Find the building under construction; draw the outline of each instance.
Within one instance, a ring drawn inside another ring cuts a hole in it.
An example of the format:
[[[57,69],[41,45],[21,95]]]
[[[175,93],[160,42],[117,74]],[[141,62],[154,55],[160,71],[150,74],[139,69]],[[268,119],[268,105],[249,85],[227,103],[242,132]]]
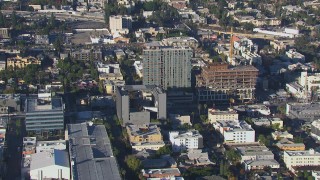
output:
[[[240,100],[249,100],[254,99],[255,88],[257,83],[258,71],[254,66],[240,66],[232,67],[227,64],[223,63],[212,63],[202,68],[202,73],[196,76],[196,85],[198,89],[198,97],[199,101],[220,101],[229,100],[230,97]]]

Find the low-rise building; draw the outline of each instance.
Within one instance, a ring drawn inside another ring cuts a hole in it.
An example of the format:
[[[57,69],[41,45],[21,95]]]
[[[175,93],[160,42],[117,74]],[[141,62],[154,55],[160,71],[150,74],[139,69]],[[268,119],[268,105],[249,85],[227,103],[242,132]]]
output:
[[[274,140],[280,140],[284,138],[291,139],[293,139],[293,135],[286,131],[282,132],[283,131],[274,131],[276,132],[272,132],[271,134]]]
[[[276,145],[280,150],[285,151],[304,151],[305,149],[305,145],[302,143],[295,143],[292,141],[286,138],[283,139],[282,139],[277,143],[276,144]]]
[[[270,167],[272,169],[279,169],[280,167],[280,165],[276,160],[272,159],[269,159],[265,160],[250,160],[244,161],[245,169],[246,170],[248,171],[253,170],[261,170],[267,167]]]
[[[117,49],[113,51],[115,52],[114,53],[117,60],[119,61],[125,58],[126,56],[125,52],[121,49]]]
[[[100,62],[98,62],[96,66],[99,73],[118,73],[122,72],[120,70],[120,64],[116,63],[118,64],[104,64]]]
[[[237,113],[250,116],[261,115],[267,116],[271,114],[270,108],[267,106],[263,104],[253,104],[251,105],[245,105],[233,106],[233,109],[238,112]]]
[[[174,124],[180,125],[187,124],[192,125],[190,116],[188,115],[180,116],[182,115],[176,114],[170,114],[169,117],[170,121]]]
[[[286,58],[290,59],[292,62],[305,62],[305,56],[298,52],[294,49],[289,49],[286,53]]]
[[[163,143],[163,138],[159,127],[156,126],[158,125],[128,125],[126,127],[130,143],[131,143],[132,148],[134,151],[151,150],[157,150],[165,145],[164,141]]]
[[[134,153],[140,152],[143,151],[156,151],[160,149],[160,148],[165,146],[165,143],[163,141],[159,141],[157,142],[135,142],[131,143],[131,146]]]
[[[284,151],[283,160],[287,168],[291,171],[295,172],[295,167],[309,167],[311,168],[315,166],[320,166],[320,153],[316,151],[313,149],[308,149],[310,150],[300,151]]]
[[[94,125],[91,123],[83,123],[79,124],[68,124],[67,131],[69,143],[69,152],[70,156],[71,170],[72,179],[87,179],[85,180],[96,179],[121,180],[117,162],[115,157],[114,157],[109,137],[104,126],[102,125]]]
[[[241,163],[246,162],[244,161],[255,160],[273,160],[274,158],[274,154],[265,146],[244,146],[240,147],[235,148],[240,155],[241,157]]]
[[[166,178],[170,178],[174,177],[181,176],[180,170],[177,168],[166,168],[164,169],[142,169],[142,173],[143,177],[150,178],[159,178],[161,179]]]
[[[156,168],[167,168],[165,167],[176,168],[177,166],[177,164],[173,157],[172,157],[169,155],[163,155],[165,156],[161,156],[160,159],[145,159],[141,162],[144,169],[145,168],[149,169]]]
[[[18,68],[25,68],[27,65],[34,64],[40,65],[41,63],[41,61],[40,60],[36,58],[31,56],[25,57],[18,56],[16,57],[12,57],[7,59],[7,68],[12,67],[13,69]]]
[[[270,117],[263,117],[259,118],[253,118],[251,119],[253,123],[257,126],[273,126],[279,129],[282,129],[283,127],[283,122],[280,118]]]
[[[215,129],[217,129],[221,134],[223,138],[225,143],[250,143],[255,142],[255,132],[253,128],[248,124],[244,121],[217,121],[214,125]]]
[[[70,172],[70,168],[67,151],[63,150],[56,150],[56,149],[51,152],[39,152],[31,155],[30,175],[30,179],[62,179],[67,180],[71,179]]]
[[[320,119],[316,120],[311,123],[311,136],[318,140],[320,140],[320,120],[318,120]]]
[[[11,34],[10,36],[10,29],[8,28],[0,28],[0,38],[2,39],[6,39],[10,38]]]
[[[218,121],[236,121],[240,118],[238,118],[238,114],[237,112],[232,110],[228,111],[223,111],[217,110],[213,108],[209,108],[208,111],[208,119],[210,123],[216,123]]]
[[[30,164],[32,159],[31,156],[32,154],[36,153],[36,137],[23,137],[23,141],[22,152],[21,169],[21,177],[25,179],[30,178],[30,173],[29,175],[30,169]]]
[[[120,69],[120,65],[118,64],[104,64],[100,62],[98,62],[96,66],[99,74],[99,80],[104,81],[123,81],[123,76]]]
[[[169,132],[169,139],[172,145],[172,148],[174,152],[177,152],[188,149],[196,149],[203,148],[203,138],[201,134],[196,130],[190,130],[186,132],[182,132],[174,131]]]
[[[286,108],[286,114],[289,118],[294,119],[302,120],[310,122],[312,122],[315,120],[320,119],[320,113],[319,108],[320,110],[320,104],[316,103],[287,103]]]
[[[104,80],[103,83],[104,88],[107,94],[112,95],[116,93],[116,88],[119,87],[125,86],[125,81],[123,80]]]
[[[61,150],[65,150],[66,148],[66,141],[64,140],[56,140],[54,141],[37,141],[36,150],[37,153],[42,152],[46,152],[44,151],[48,152],[53,151],[55,149]]]
[[[123,76],[121,72],[117,73],[99,73],[99,80],[102,81],[109,81],[107,80],[114,81],[122,81],[124,80]]]
[[[201,149],[189,149],[187,153],[187,154],[189,161],[192,161],[192,164],[196,166],[204,166],[214,164],[214,163],[210,161],[208,154],[208,152],[203,152],[203,150]]]
[[[70,56],[72,59],[86,61],[92,60],[96,60],[100,61],[103,60],[103,54],[100,48],[96,48],[94,49],[77,49],[73,50],[70,52]]]
[[[254,125],[259,126],[270,126],[271,125],[270,121],[266,118],[252,118],[252,121]]]
[[[35,36],[35,43],[38,44],[45,45],[49,45],[49,35],[39,35],[39,34]]]
[[[268,118],[271,124],[271,126],[274,126],[280,129],[283,129],[283,120],[279,118],[271,117],[273,118]]]

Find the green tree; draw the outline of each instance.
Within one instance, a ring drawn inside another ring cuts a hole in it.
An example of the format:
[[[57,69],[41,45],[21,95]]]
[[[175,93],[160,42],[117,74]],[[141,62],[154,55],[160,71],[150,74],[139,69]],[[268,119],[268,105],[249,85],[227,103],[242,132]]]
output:
[[[62,41],[63,41],[61,36],[58,36],[53,45],[56,51],[56,52],[60,53],[63,47],[63,45]]]
[[[141,167],[141,161],[134,156],[133,155],[129,155],[125,157],[125,161],[128,167],[134,172],[138,172],[138,171]]]
[[[277,107],[277,111],[282,114],[286,114],[286,107],[282,105],[281,107],[281,105]]]
[[[56,25],[56,19],[53,13],[52,12],[49,20],[48,26],[52,28],[56,28],[57,23]]]
[[[200,115],[200,119],[202,123],[207,123],[208,118],[207,115]]]
[[[293,138],[293,141],[296,143],[303,143],[303,138],[299,136],[297,136]]]
[[[224,165],[225,167],[225,161],[223,160],[221,160],[220,165],[220,169],[219,169],[220,171],[220,175],[223,176],[225,175],[225,171],[223,170],[225,170]]]
[[[164,146],[160,148],[158,148],[160,149],[156,151],[156,156],[160,157],[160,156],[164,155],[168,155],[172,154],[172,150],[170,145],[166,145]]]
[[[226,156],[228,160],[229,160],[234,164],[235,164],[241,160],[241,156],[238,154],[236,150],[232,149],[226,151]]]
[[[1,11],[0,13],[0,27],[2,28],[6,26],[5,18],[3,14],[2,13]]]
[[[202,128],[201,124],[198,123],[194,125],[194,128],[200,132],[204,129]]]
[[[244,29],[248,31],[252,31],[255,26],[251,23],[244,23],[243,26]]]
[[[11,15],[11,24],[13,28],[17,28],[16,27],[18,23],[18,18],[16,12],[17,11],[13,11],[13,13]]]
[[[71,78],[70,73],[71,75],[71,68],[73,65],[71,59],[68,57],[63,60],[59,60],[57,66],[59,70],[59,75],[58,77],[61,82],[62,82],[64,89],[65,93],[67,90],[70,86]]]

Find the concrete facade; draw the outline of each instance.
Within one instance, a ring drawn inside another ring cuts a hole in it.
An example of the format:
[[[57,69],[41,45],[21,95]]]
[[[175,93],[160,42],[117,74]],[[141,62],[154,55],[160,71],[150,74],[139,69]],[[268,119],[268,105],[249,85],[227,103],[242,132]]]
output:
[[[158,119],[166,119],[167,115],[166,104],[166,93],[160,88],[156,86],[132,85],[128,85],[116,88],[116,103],[117,115],[120,120],[121,118],[123,122],[123,126],[130,124],[138,125],[149,124],[151,118]]]
[[[193,56],[193,50],[189,47],[171,47],[155,45],[147,45],[143,52],[143,85],[156,85],[160,86],[165,89],[172,88],[191,88],[191,59]]]
[[[203,148],[203,138],[201,134],[196,130],[193,130],[185,132],[181,132],[175,131],[169,132],[169,138],[172,145],[172,148],[174,152],[177,152],[188,149],[196,149]]]

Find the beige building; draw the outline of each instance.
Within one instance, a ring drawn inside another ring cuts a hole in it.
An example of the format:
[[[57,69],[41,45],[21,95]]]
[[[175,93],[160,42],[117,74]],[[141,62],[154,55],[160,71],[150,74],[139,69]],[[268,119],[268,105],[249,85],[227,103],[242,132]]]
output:
[[[159,126],[158,128],[157,125],[129,125],[126,127],[130,143],[131,143],[132,149],[136,151],[149,150],[157,150],[162,147],[165,146],[165,142],[164,144],[163,139]]]
[[[283,129],[283,121],[279,118],[269,118],[271,125],[277,125],[278,123],[279,129]]]
[[[238,119],[238,113],[235,111],[222,111],[211,108],[209,108],[208,111],[208,119],[210,123],[216,123],[218,121],[237,121]]]
[[[10,38],[10,29],[8,28],[0,28],[0,38],[4,38],[5,39]]]
[[[138,143],[139,142],[154,142],[163,141],[162,134],[161,136],[160,128],[155,125],[140,125],[142,126],[134,125],[129,125],[126,127],[130,142]]]
[[[320,153],[316,151],[313,149],[308,149],[310,150],[300,151],[284,151],[283,159],[286,166],[289,170],[294,172],[294,168],[297,167],[305,167],[320,166]]]
[[[102,81],[108,81],[106,80],[115,81],[123,81],[124,79],[123,80],[123,75],[120,73],[100,73],[99,76],[99,80]]]
[[[132,17],[130,16],[126,16],[118,15],[116,16],[114,15],[109,17],[109,28],[111,32],[112,33],[119,32],[124,33],[128,33],[129,31],[132,27]]]
[[[40,65],[41,63],[41,61],[40,60],[36,58],[31,56],[26,57],[22,57],[18,56],[16,57],[8,58],[7,61],[7,67],[13,67],[14,69],[17,68],[24,68],[28,65],[32,64],[36,64]]]
[[[107,80],[103,81],[104,88],[107,94],[115,94],[116,90],[116,87],[120,86],[124,86],[125,85],[125,81],[121,80]]]
[[[275,145],[281,150],[284,151],[304,151],[305,149],[305,145],[302,143],[295,143],[292,141],[288,139],[285,138],[281,140]]]
[[[284,132],[278,131],[274,131],[276,132],[272,132],[271,134],[274,140],[280,140],[284,138],[291,139],[293,139],[293,135],[286,131]]]

